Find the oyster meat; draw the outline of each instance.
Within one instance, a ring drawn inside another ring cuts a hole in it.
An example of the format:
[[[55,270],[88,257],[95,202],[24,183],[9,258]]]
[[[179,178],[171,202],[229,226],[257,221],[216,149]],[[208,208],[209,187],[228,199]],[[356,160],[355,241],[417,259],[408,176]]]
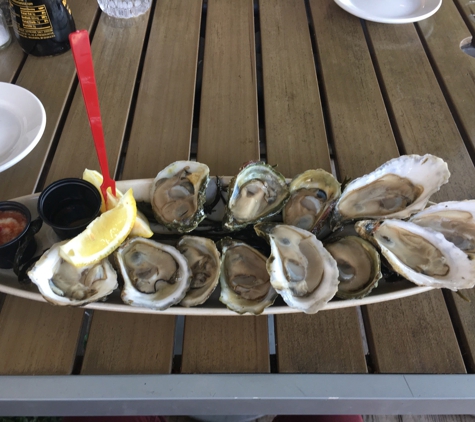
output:
[[[196,306],[204,303],[215,289],[219,282],[220,266],[220,255],[215,244],[211,239],[195,236],[183,236],[176,245],[177,249],[184,255],[187,260],[192,273],[192,277],[190,287],[185,297],[179,304],[186,307]]]
[[[271,285],[266,267],[266,257],[258,251],[245,243],[226,237],[218,243],[222,253],[221,258],[221,267],[220,280],[221,292],[220,301],[225,304],[228,308],[240,314],[248,313],[258,315],[262,313],[264,309],[273,304],[278,294]]]
[[[115,253],[115,257],[124,281],[124,285],[121,295],[123,302],[132,306],[144,307],[156,310],[164,310],[182,300],[190,286],[191,278],[191,271],[185,257],[175,247],[140,237],[128,239]]]
[[[355,227],[360,236],[369,236],[376,242],[385,258],[396,272],[417,285],[456,290],[473,287],[475,283],[475,265],[471,258],[452,243],[446,240],[443,234],[429,228],[422,227],[414,223],[400,220],[386,220],[378,222],[366,220],[356,223]]]
[[[150,194],[151,198],[150,200],[153,212],[156,219],[159,223],[171,229],[175,229],[182,233],[192,231],[205,217],[205,213],[203,207],[206,200],[206,188],[209,181],[209,168],[204,164],[191,161],[178,161],[171,164],[157,174],[152,185]]]
[[[237,230],[256,223],[272,216],[279,212],[282,208],[290,195],[284,176],[278,172],[270,165],[260,162],[251,162],[243,167],[237,175],[232,180],[228,188],[228,200],[224,219],[223,223],[225,228],[229,230]]]
[[[416,155],[406,155],[390,160],[371,173],[356,179],[347,185],[339,199],[333,212],[332,220],[333,226],[339,226],[343,221],[363,219],[407,218],[425,207],[431,195],[439,190],[442,185],[448,182],[450,175],[447,165],[443,160],[430,154],[422,156]]]
[[[341,193],[341,184],[329,173],[322,169],[316,169],[314,170],[308,170],[294,178],[291,182],[289,188],[291,195],[283,210],[283,220],[284,224],[293,225],[306,230],[311,231],[317,234],[334,207],[336,201]]]
[[[421,226],[431,228],[443,234],[446,239],[454,244],[466,253],[475,256],[475,200],[466,200],[464,201],[451,201],[439,203],[429,207],[411,217],[409,221]]]
[[[266,223],[260,223],[254,227],[257,234],[268,239],[271,247],[271,254],[267,262],[267,267],[272,285],[282,297],[288,306],[309,313],[315,313],[323,308],[334,296],[338,289],[338,269],[336,261],[317,238],[312,233],[294,226]]]
[[[338,290],[336,296],[343,299],[360,298],[364,297],[370,293],[373,288],[377,287],[378,281],[382,278],[380,258],[379,254],[373,245],[369,242],[357,236],[345,236],[329,243],[325,243],[325,247],[337,262],[339,273],[339,281]]]
[[[28,273],[31,280],[37,285],[40,292],[45,299],[52,304],[64,306],[79,306],[102,299],[112,293],[118,286],[117,279],[117,275],[107,258],[98,263],[83,267],[78,268],[66,261],[62,259],[59,253],[59,247],[67,242],[67,240],[55,244],[47,251],[42,256]]]

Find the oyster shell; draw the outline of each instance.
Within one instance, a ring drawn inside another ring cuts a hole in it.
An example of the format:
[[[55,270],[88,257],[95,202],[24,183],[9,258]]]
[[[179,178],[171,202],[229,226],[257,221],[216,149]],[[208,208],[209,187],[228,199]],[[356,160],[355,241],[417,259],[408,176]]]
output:
[[[309,313],[315,313],[324,307],[334,296],[338,289],[338,268],[335,260],[315,235],[305,230],[292,226],[266,223],[262,223],[255,226],[255,230],[258,235],[268,238],[271,248],[271,255],[267,261],[267,267],[272,285],[282,297],[288,306]]]
[[[336,296],[343,299],[360,298],[367,296],[377,285],[382,276],[381,271],[381,263],[379,254],[373,245],[369,242],[357,236],[346,236],[325,244],[325,247],[337,262],[339,273],[339,281],[338,290]]]
[[[266,268],[266,257],[258,251],[245,243],[226,237],[219,242],[218,245],[222,252],[221,259],[221,272],[220,277],[221,295],[219,300],[223,303],[230,309],[240,314],[249,313],[256,315],[260,314],[268,307],[273,304],[277,296],[277,293],[272,286],[269,280],[269,275]]]
[[[115,257],[124,281],[124,285],[121,295],[123,302],[132,306],[144,307],[156,310],[164,310],[171,306],[180,302],[185,296],[191,281],[191,271],[185,258],[176,248],[152,240],[138,237],[128,239],[115,253]]]
[[[322,226],[334,207],[336,201],[341,193],[341,184],[329,173],[322,169],[316,169],[314,170],[308,170],[294,178],[290,183],[289,188],[291,196],[283,209],[283,220],[284,224],[293,225],[306,230],[318,233]]]
[[[335,207],[332,218],[333,225],[338,226],[344,221],[362,219],[406,218],[424,208],[432,194],[439,190],[442,185],[448,182],[450,174],[447,165],[442,159],[427,153],[425,156],[413,155],[400,156],[387,162],[371,173],[354,180],[345,188]]]
[[[196,228],[201,221],[205,218],[205,213],[203,207],[206,200],[206,188],[209,181],[209,168],[204,164],[191,161],[178,161],[171,164],[157,174],[152,185],[150,194],[152,209],[157,222],[171,229],[176,229],[180,232],[188,232]]]
[[[409,221],[421,226],[430,228],[443,234],[445,238],[467,254],[475,255],[475,200],[466,200],[464,201],[452,201],[439,203],[429,207],[411,217]]]
[[[290,195],[284,176],[278,172],[271,166],[262,162],[251,162],[243,167],[237,175],[232,180],[228,188],[228,196],[227,205],[223,222],[224,227],[229,230],[237,230],[245,227],[250,224],[254,224],[272,216],[279,212],[282,208]]]
[[[413,283],[423,286],[430,286],[436,288],[447,288],[455,291],[459,289],[470,288],[475,285],[475,266],[470,257],[452,243],[446,240],[442,234],[428,228],[422,227],[414,223],[400,220],[385,220],[381,222],[369,221],[360,221],[354,226],[361,236],[371,236],[380,248],[381,252],[395,271]]]
[[[67,242],[67,240],[52,245],[35,264],[28,274],[33,283],[37,285],[40,292],[45,299],[52,304],[64,306],[79,306],[102,299],[112,293],[118,286],[117,279],[117,275],[107,258],[98,263],[83,267],[77,268],[60,257],[59,252],[59,247]]]
[[[192,273],[192,277],[190,287],[185,297],[179,304],[186,307],[196,306],[205,302],[214,290],[219,282],[220,266],[220,255],[215,244],[211,239],[195,236],[183,236],[175,247],[184,255],[187,260]]]

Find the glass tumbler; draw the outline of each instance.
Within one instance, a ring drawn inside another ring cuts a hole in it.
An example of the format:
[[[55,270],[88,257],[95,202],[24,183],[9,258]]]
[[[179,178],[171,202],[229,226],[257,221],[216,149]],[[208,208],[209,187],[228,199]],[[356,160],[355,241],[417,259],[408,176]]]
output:
[[[143,14],[148,11],[151,6],[152,0],[98,0],[98,3],[103,12],[112,17],[117,18],[129,18],[136,17]]]
[[[12,38],[4,16],[2,11],[0,8],[0,50],[7,47],[10,43]]]

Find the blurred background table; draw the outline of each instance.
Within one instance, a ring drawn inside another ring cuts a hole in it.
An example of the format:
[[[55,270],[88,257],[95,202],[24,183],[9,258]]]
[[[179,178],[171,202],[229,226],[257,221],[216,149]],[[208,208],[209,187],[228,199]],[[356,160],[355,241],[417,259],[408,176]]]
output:
[[[435,201],[475,198],[475,117],[475,59],[461,51],[461,42],[474,34],[473,6],[466,0],[445,0],[437,14],[416,24],[388,25],[363,21],[343,11],[331,0],[156,0],[148,14],[134,20],[116,21],[100,13],[95,0],[68,0],[78,28],[90,31],[110,168],[117,179],[153,178],[161,168],[176,160],[196,159],[207,164],[215,175],[235,175],[243,162],[260,159],[276,165],[287,178],[313,167],[335,172],[339,179],[364,175],[398,154],[435,154],[448,162],[451,180],[436,196]],[[449,291],[436,290],[413,297],[359,308],[266,317],[182,317],[115,313],[56,307],[9,296],[3,298],[0,319],[0,414],[8,415],[165,414],[394,413],[475,413],[475,312],[475,292],[465,291],[470,303]],[[63,177],[80,177],[85,168],[99,169],[71,52],[51,58],[26,57],[15,43],[0,53],[0,81],[15,83],[33,92],[45,106],[48,121],[42,140],[26,158],[0,175],[0,199],[5,200],[40,191],[49,183]]]

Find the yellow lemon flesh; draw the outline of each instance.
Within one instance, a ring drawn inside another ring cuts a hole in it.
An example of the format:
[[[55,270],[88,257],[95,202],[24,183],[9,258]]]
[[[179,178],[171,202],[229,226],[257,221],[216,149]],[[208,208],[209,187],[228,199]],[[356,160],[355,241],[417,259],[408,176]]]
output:
[[[99,192],[99,193],[101,197],[101,205],[100,212],[102,213],[106,211],[107,210],[100,186],[102,185],[103,179],[102,175],[98,172],[94,170],[85,169],[82,178],[87,181],[94,185]]]
[[[83,179],[93,184],[98,190],[101,196],[101,213],[102,213],[115,207],[123,195],[121,191],[116,188],[116,196],[114,196],[109,187],[107,191],[107,205],[105,202],[100,187],[103,181],[103,176],[98,171],[86,169],[83,173]],[[153,231],[150,228],[147,218],[141,213],[137,212],[136,221],[130,235],[149,238],[153,235]]]
[[[130,233],[135,223],[136,215],[136,204],[133,194],[132,189],[129,189],[114,208],[104,213],[93,221],[88,226],[83,232],[60,247],[60,253],[61,257],[76,267],[84,266],[99,262],[113,252],[126,238]]]

